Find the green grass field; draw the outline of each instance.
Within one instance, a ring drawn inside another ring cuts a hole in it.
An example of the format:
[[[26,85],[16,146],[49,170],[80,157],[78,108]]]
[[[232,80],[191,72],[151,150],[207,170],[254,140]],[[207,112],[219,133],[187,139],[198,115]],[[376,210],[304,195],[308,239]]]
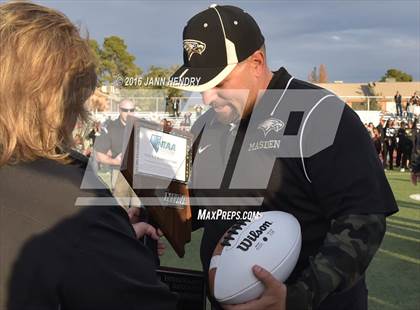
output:
[[[369,293],[369,310],[390,310],[399,309],[403,310],[420,309],[420,202],[409,198],[410,194],[420,193],[420,185],[416,187],[411,184],[408,173],[394,172],[388,172],[387,176],[401,211],[387,219],[387,232],[381,247],[370,266],[367,273],[367,278]],[[200,242],[202,231],[193,232],[192,240],[186,247],[186,256],[180,260],[169,246],[161,261],[162,265],[201,270],[199,255]]]
[[[385,310],[398,309],[420,309],[420,202],[409,198],[410,194],[420,193],[420,184],[416,187],[411,184],[408,173],[392,172],[388,172],[387,176],[392,188],[399,207],[400,211],[387,220],[387,231],[381,247],[370,266],[367,273],[369,296],[369,309],[381,309]]]

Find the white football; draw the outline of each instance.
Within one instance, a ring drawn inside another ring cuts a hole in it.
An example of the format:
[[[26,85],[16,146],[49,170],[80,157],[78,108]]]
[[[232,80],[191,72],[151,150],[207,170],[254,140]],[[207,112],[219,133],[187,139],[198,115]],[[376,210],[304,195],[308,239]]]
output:
[[[209,269],[209,285],[210,291],[219,302],[225,304],[233,304],[244,303],[260,297],[264,290],[264,286],[253,274],[252,267],[257,264],[269,271],[277,280],[284,282],[292,272],[297,262],[301,247],[301,231],[299,223],[295,217],[288,213],[277,211],[261,212],[261,217],[248,221],[235,224],[227,231],[218,243],[213,253]]]

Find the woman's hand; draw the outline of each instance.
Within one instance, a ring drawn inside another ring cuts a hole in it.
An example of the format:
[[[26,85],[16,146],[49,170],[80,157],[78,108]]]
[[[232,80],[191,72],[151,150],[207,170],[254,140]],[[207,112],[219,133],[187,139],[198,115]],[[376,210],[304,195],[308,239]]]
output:
[[[157,229],[151,225],[145,222],[140,222],[140,217],[141,209],[136,207],[132,207],[128,209],[128,215],[137,237],[139,239],[147,235],[152,239],[157,241],[157,251],[159,256],[163,256],[165,249],[165,244],[159,239],[163,236],[163,232],[159,229]]]

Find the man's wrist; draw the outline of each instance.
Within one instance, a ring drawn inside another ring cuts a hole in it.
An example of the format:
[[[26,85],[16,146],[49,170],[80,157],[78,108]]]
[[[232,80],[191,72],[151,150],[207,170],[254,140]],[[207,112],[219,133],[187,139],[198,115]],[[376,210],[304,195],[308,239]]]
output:
[[[288,285],[287,284],[286,310],[312,310],[312,303],[309,291],[306,286],[303,282],[300,281],[295,283]]]

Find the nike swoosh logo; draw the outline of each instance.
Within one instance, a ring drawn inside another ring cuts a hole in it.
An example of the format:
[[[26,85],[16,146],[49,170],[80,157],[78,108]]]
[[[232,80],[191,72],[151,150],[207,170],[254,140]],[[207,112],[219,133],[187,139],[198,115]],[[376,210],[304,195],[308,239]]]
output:
[[[210,144],[207,145],[203,147],[199,147],[198,152],[200,154],[212,145]]]

